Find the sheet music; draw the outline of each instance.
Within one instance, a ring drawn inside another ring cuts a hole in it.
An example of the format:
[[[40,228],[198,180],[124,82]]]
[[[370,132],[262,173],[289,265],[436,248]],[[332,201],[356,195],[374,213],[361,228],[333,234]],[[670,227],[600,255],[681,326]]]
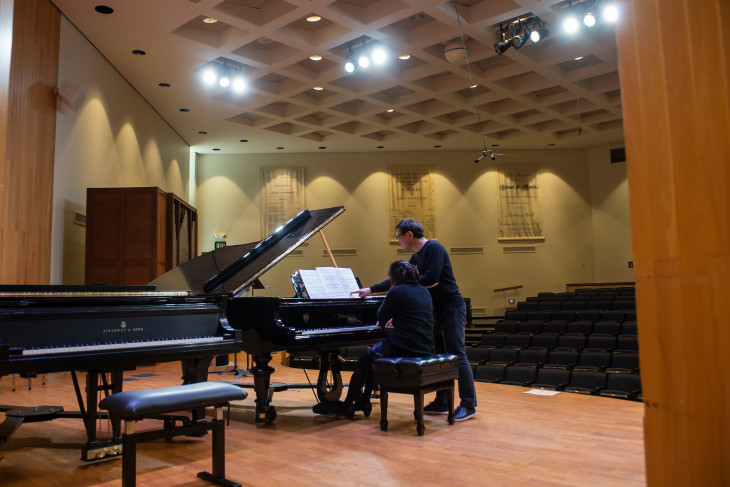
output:
[[[357,298],[360,296],[350,293],[359,289],[357,282],[351,269],[346,268],[322,267],[318,267],[313,270],[298,270],[307,293],[311,299],[328,299],[351,298]]]

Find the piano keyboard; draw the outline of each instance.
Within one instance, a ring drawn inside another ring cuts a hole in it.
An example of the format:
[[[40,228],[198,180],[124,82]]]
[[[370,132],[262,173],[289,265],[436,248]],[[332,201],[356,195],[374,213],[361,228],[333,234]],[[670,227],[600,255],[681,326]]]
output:
[[[380,328],[379,325],[367,325],[363,326],[338,328],[308,329],[310,330],[299,330],[295,338],[298,339],[303,339],[307,337],[319,335],[342,333],[362,331],[368,331],[378,329]]]
[[[52,348],[26,349],[22,350],[22,355],[26,356],[37,355],[93,352],[125,349],[180,345],[192,345],[218,343],[224,340],[224,336],[212,336],[210,337],[203,337],[172,339],[151,341],[129,342],[72,346]]]

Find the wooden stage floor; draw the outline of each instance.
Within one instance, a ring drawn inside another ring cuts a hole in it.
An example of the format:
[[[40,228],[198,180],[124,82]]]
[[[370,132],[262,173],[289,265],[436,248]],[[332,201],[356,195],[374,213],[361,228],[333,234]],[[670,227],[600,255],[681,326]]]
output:
[[[524,394],[529,389],[505,385],[477,383],[479,407],[475,418],[449,426],[444,416],[426,416],[426,434],[418,438],[412,414],[412,396],[391,394],[388,433],[379,429],[380,410],[377,401],[368,419],[359,411],[353,421],[315,415],[310,410],[315,401],[311,389],[288,390],[273,395],[278,417],[274,423],[263,427],[254,425],[253,389],[245,401],[234,403],[226,433],[226,476],[247,487],[463,485],[474,486],[646,486],[643,445],[643,403],[566,393],[551,397]],[[23,425],[0,450],[0,485],[4,487],[55,486],[121,486],[121,459],[90,464],[80,461],[80,445],[86,440],[81,420],[59,419],[49,422]],[[161,440],[138,445],[137,480],[138,486],[191,487],[211,485],[195,477],[197,472],[210,469],[210,434],[204,438],[176,437],[171,444]],[[0,403],[22,406],[61,405],[67,410],[78,410],[68,372],[49,375],[45,387],[37,377],[30,392],[25,381],[20,378],[13,393],[9,376],[0,379]],[[125,390],[179,385],[179,363],[140,368],[125,374]],[[277,365],[278,356],[271,364],[277,369],[271,381],[294,383],[307,382],[304,371]],[[147,420],[138,425],[137,431],[161,427],[160,421]],[[210,380],[233,381],[233,376],[212,374]],[[108,430],[106,422],[99,423],[104,436]],[[252,377],[243,377],[237,382],[252,382]],[[310,378],[316,381],[316,372],[308,371]]]

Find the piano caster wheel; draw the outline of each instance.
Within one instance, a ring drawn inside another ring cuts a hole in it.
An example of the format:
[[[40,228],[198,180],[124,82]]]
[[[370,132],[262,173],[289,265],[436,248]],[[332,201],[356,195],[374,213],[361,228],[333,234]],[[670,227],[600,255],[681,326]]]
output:
[[[277,416],[277,413],[274,407],[270,407],[269,411],[268,412],[266,420],[266,424],[268,424],[273,423]]]

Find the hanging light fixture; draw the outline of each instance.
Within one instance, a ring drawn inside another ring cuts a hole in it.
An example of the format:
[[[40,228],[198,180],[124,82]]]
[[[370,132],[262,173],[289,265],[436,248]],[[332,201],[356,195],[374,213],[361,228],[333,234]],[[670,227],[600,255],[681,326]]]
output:
[[[528,37],[534,43],[540,42],[550,34],[544,21],[535,15],[531,17],[521,18],[512,21],[507,24],[500,24],[500,40],[494,44],[494,48],[497,54],[501,54],[511,47],[519,49],[524,45]]]

